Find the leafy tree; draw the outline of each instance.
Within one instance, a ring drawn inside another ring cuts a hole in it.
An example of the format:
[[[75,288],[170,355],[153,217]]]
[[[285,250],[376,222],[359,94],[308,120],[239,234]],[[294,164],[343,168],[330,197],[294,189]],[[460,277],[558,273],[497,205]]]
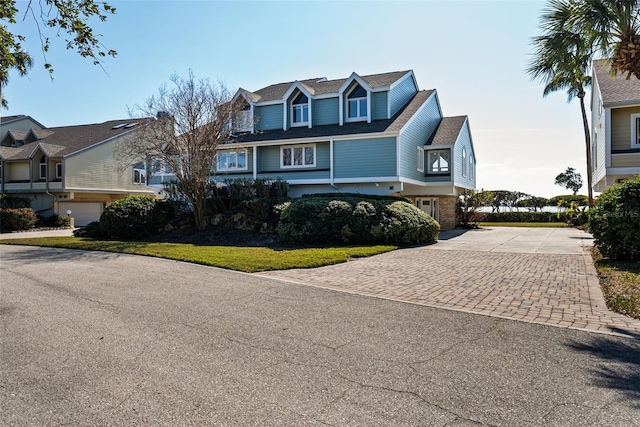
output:
[[[583,185],[582,176],[577,172],[576,172],[574,168],[568,167],[566,171],[560,174],[555,177],[555,184],[572,191],[575,196]]]
[[[171,77],[172,86],[161,86],[158,94],[147,99],[146,103],[133,108],[131,115],[143,118],[156,117],[142,121],[134,136],[117,147],[116,155],[122,167],[145,160],[149,163],[147,170],[148,174],[156,173],[152,165],[166,165],[171,169],[177,181],[176,189],[182,193],[193,213],[196,227],[201,230],[207,227],[208,223],[207,199],[211,193],[210,177],[212,173],[218,145],[228,141],[230,137],[231,127],[227,125],[240,111],[242,107],[239,103],[231,102],[232,96],[222,83],[215,85],[206,80],[196,80],[191,70],[185,79],[177,75]]]
[[[491,205],[495,195],[490,191],[483,191],[469,190],[465,189],[458,199],[458,207],[459,221],[464,227],[468,227],[470,222],[473,222],[473,220],[476,215],[478,209],[482,207]]]
[[[521,207],[528,208],[530,211],[537,212],[539,209],[541,212],[544,207],[549,205],[549,200],[543,197],[532,196],[520,200],[514,205],[517,207]]]
[[[62,33],[66,33],[65,43],[68,49],[76,49],[78,54],[86,58],[90,58],[96,66],[102,64],[102,58],[109,56],[116,57],[116,51],[104,48],[98,37],[87,23],[90,18],[95,17],[104,22],[109,14],[114,14],[116,9],[105,2],[98,2],[94,0],[43,0],[22,2],[24,9],[19,11],[16,0],[0,0],[0,68],[0,89],[8,84],[8,74],[11,69],[15,69],[23,77],[33,65],[33,59],[24,45],[27,41],[24,36],[11,31],[11,25],[16,24],[18,16],[22,15],[23,19],[32,18],[39,31],[41,47],[44,57],[44,66],[49,72],[53,79],[54,68],[47,60],[46,55],[50,47],[50,39],[43,31],[48,28],[55,32],[56,36]],[[5,109],[8,105],[6,99],[2,96],[1,103]]]
[[[589,125],[584,100],[586,93],[585,89],[591,85],[591,78],[589,72],[593,51],[594,39],[580,23],[580,12],[583,8],[583,4],[592,0],[549,0],[542,14],[540,28],[543,34],[533,38],[534,52],[533,58],[528,65],[527,72],[536,80],[541,80],[544,84],[543,96],[559,90],[566,90],[569,103],[575,96],[579,99],[581,109],[585,139],[587,166],[587,180],[589,205],[593,202],[592,185],[591,144]]]
[[[515,191],[501,190],[496,190],[489,192],[494,196],[489,205],[492,206],[492,212],[499,212],[501,207],[508,207],[511,212],[518,201],[524,197],[528,196],[527,194]]]

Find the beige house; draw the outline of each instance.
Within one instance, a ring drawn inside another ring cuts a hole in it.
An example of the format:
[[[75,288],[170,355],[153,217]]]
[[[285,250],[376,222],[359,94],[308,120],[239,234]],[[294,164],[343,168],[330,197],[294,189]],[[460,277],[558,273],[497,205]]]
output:
[[[640,80],[634,76],[627,80],[625,75],[611,76],[609,62],[602,60],[593,62],[592,98],[591,102],[592,148],[593,191],[601,192],[625,179],[631,179],[640,174]]]
[[[105,207],[114,201],[129,195],[154,195],[154,191],[146,186],[145,174],[131,166],[122,171],[114,155],[116,145],[130,136],[139,124],[131,120],[115,120],[97,124],[46,128],[28,116],[10,116],[1,119],[0,146],[0,193],[26,196],[32,198],[32,206],[40,215],[47,216],[53,214],[65,215],[69,210],[76,226],[81,226],[98,219]]]

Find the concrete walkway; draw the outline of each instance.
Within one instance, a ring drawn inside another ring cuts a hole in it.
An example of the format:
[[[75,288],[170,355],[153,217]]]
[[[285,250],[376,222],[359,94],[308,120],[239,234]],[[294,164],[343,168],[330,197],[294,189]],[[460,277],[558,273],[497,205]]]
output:
[[[72,236],[75,228],[59,228],[57,229],[46,229],[48,230],[37,229],[25,231],[2,233],[0,233],[0,240],[5,239],[19,239],[28,238],[51,237],[57,237]]]
[[[436,245],[404,249],[342,264],[312,269],[302,269],[256,273],[261,276],[358,294],[459,311],[557,326],[640,338],[640,321],[609,311],[606,306],[589,250],[593,242],[589,234],[575,229],[523,228],[496,227],[464,232],[458,231],[444,232]]]

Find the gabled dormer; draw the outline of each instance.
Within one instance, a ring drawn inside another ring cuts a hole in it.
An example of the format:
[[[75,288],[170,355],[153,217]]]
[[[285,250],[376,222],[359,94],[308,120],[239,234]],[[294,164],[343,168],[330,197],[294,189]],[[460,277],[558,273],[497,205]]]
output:
[[[300,81],[295,81],[285,93],[283,97],[283,131],[293,127],[306,127],[311,128],[313,124],[312,115],[312,98],[314,94],[314,90]]]
[[[371,99],[372,87],[362,78],[354,72],[344,83],[339,89],[340,117],[340,125],[350,122],[364,121],[371,122]]]
[[[254,132],[256,122],[256,118],[254,112],[254,104],[260,97],[244,89],[240,88],[236,93],[232,99],[232,102],[235,103],[233,111],[235,116],[231,119],[234,132]]]

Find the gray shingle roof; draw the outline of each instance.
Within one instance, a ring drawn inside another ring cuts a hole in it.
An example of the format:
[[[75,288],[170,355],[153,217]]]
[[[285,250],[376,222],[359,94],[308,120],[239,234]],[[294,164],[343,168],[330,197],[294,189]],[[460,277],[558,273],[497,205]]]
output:
[[[626,81],[626,76],[619,73],[613,79],[610,71],[611,69],[609,60],[598,60],[594,62],[593,66],[599,87],[604,105],[634,103],[640,103],[640,80],[636,77],[632,75],[630,79]]]
[[[10,116],[0,117],[0,123],[4,123],[9,122],[27,117],[24,115],[12,115],[14,116]]]
[[[244,143],[296,139],[303,138],[326,137],[385,132],[398,132],[433,93],[433,90],[425,90],[417,93],[414,96],[395,116],[390,119],[372,121],[371,123],[361,122],[346,123],[342,126],[338,125],[331,125],[315,126],[311,128],[305,127],[294,127],[285,131],[281,129],[262,131],[254,134],[246,133],[240,134],[234,142],[239,142]]]
[[[37,145],[40,144],[47,155],[51,157],[62,157],[66,155],[77,151],[108,139],[134,131],[144,120],[138,119],[134,120],[130,119],[124,119],[120,120],[113,120],[97,124],[47,128],[46,131],[38,130],[33,133],[43,138],[38,140],[17,148],[5,147],[1,147],[0,154],[5,160],[13,160],[28,159],[31,154]],[[121,127],[113,130],[113,126],[120,124],[137,122],[138,126],[131,128]]]
[[[339,89],[347,80],[347,78],[331,80],[327,80],[323,78],[313,78],[298,81],[313,95],[337,94]],[[251,93],[257,96],[259,102],[279,100],[281,99],[294,82],[288,82],[271,85]],[[368,84],[374,88],[389,86],[396,81],[411,71],[408,70],[404,71],[399,71],[361,76]]]
[[[468,116],[457,116],[455,117],[443,117],[432,137],[426,144],[431,146],[442,145],[449,145],[454,144]]]

